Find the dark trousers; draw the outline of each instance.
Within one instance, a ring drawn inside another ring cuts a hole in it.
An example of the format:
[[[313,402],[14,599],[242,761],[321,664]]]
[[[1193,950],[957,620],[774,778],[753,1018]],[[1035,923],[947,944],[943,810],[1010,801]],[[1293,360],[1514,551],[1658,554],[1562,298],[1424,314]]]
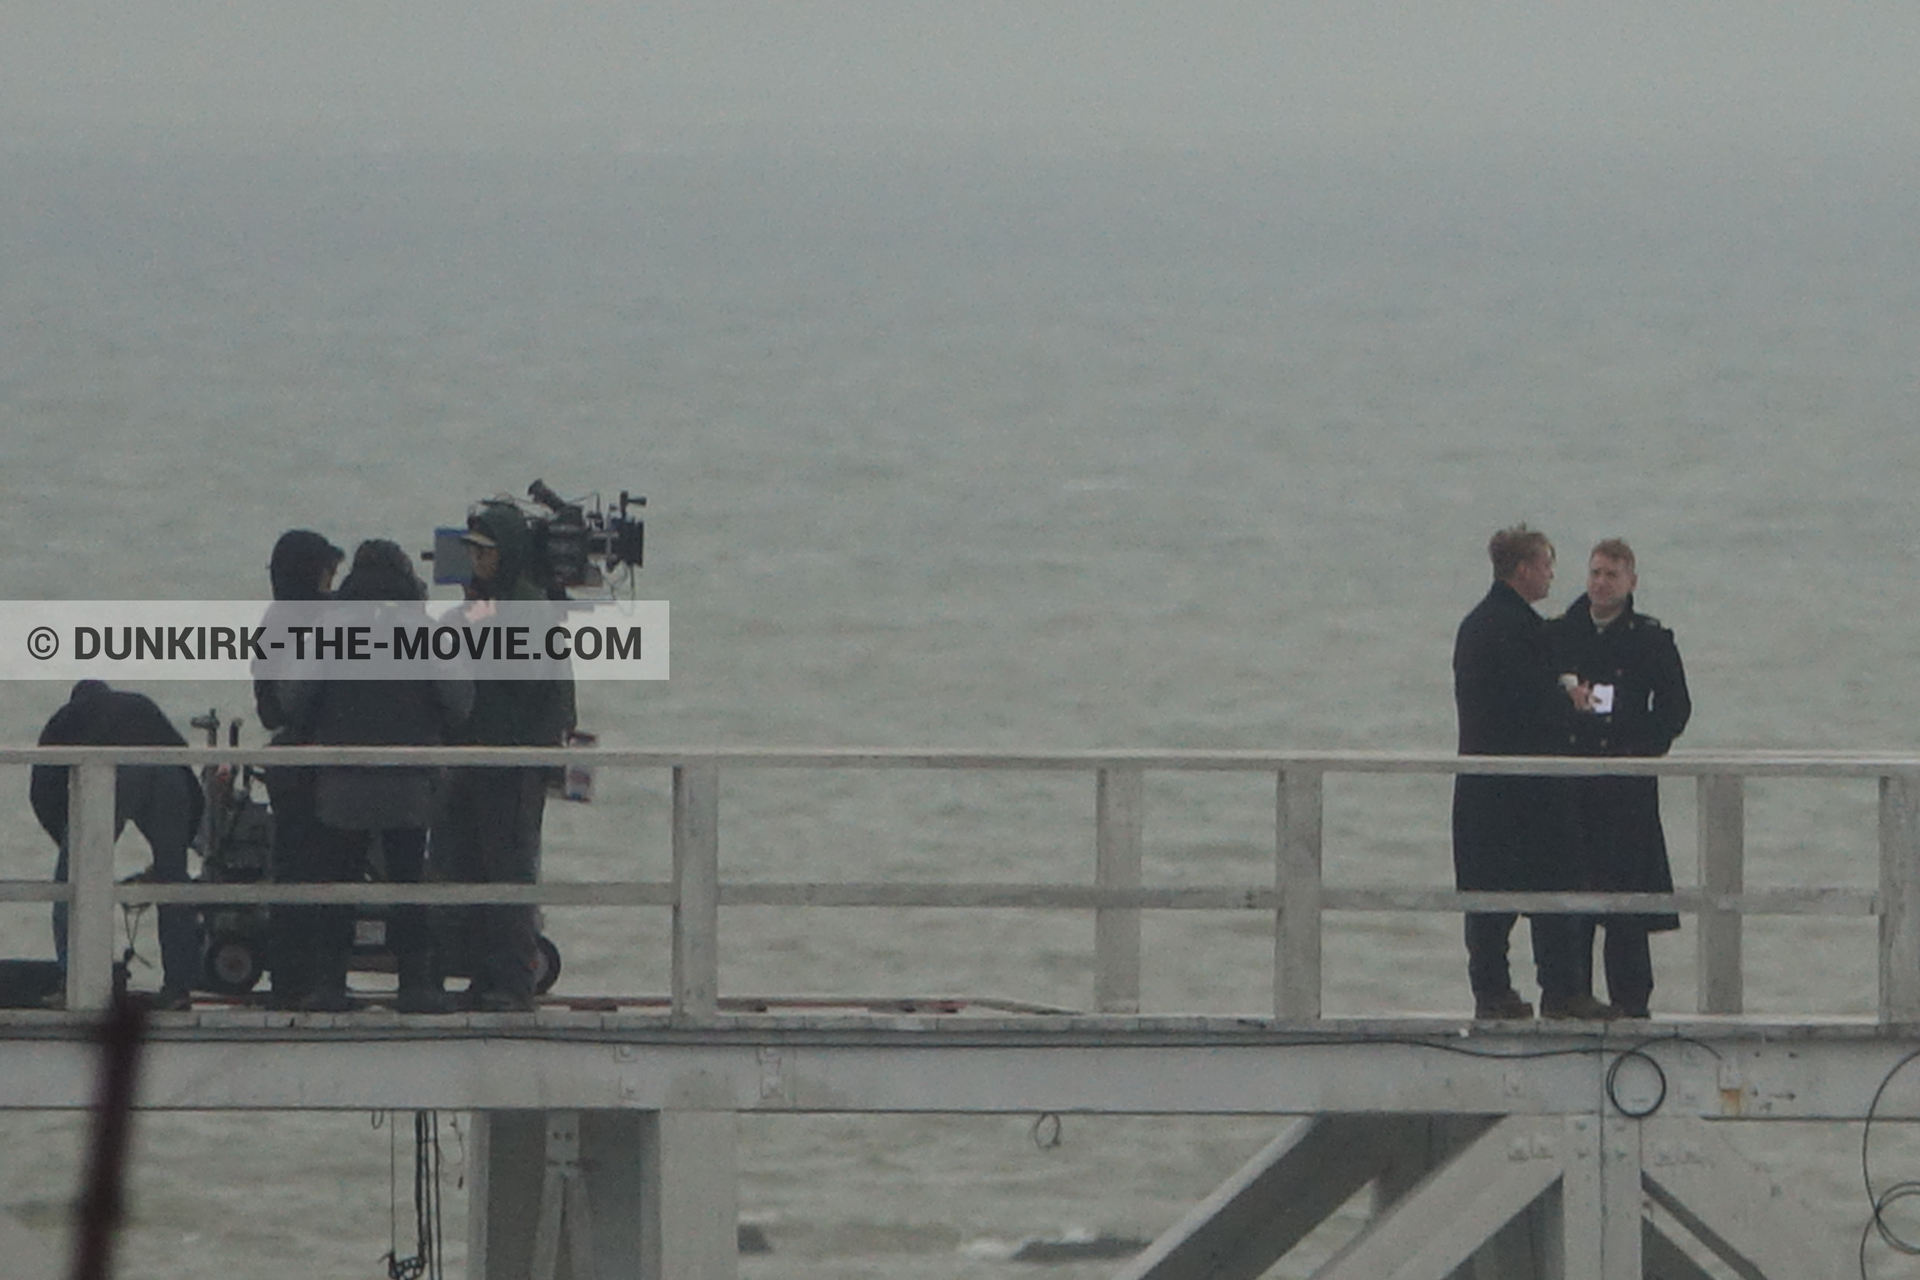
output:
[[[1651,931],[1643,918],[1625,915],[1581,917],[1575,950],[1583,968],[1583,991],[1590,992],[1594,937],[1596,929],[1604,929],[1605,935],[1602,953],[1608,1001],[1621,1010],[1637,1012],[1646,1010],[1654,987],[1649,940]]]
[[[325,837],[317,818],[315,799],[316,769],[300,767],[275,767],[265,770],[265,780],[274,819],[272,860],[274,880],[285,883],[323,882],[326,877],[319,873],[326,856],[317,846]],[[278,905],[271,907],[267,955],[272,990],[277,997],[298,999],[312,990],[322,909],[310,906]]]
[[[452,771],[444,827],[435,831],[436,865],[443,847],[454,879],[470,883],[536,883],[539,874],[541,828],[547,789],[547,770],[539,767],[462,767]],[[515,997],[531,997],[538,963],[538,929],[536,908],[516,904],[471,907],[466,934],[474,990],[496,990]]]
[[[378,832],[322,827],[312,846],[315,857],[305,868],[304,882],[335,883],[360,881],[368,875],[373,837],[379,835],[385,881],[419,884],[424,869],[427,834],[425,828],[396,828]],[[358,907],[343,904],[304,908],[295,921],[290,946],[307,946],[314,986],[324,990],[343,990],[351,957]],[[390,918],[389,944],[397,956],[402,984],[411,986],[429,981],[431,945],[425,909],[418,906],[395,907]]]
[[[193,774],[177,766],[122,766],[116,769],[115,798],[115,840],[130,821],[148,841],[152,853],[154,878],[163,884],[187,881],[187,856],[195,803]],[[189,904],[159,906],[158,925],[164,987],[184,992],[198,986],[202,947],[197,909]],[[68,952],[68,904],[54,903],[52,924],[57,962],[64,971]],[[55,880],[67,882],[70,858],[68,844],[62,841],[56,860]]]
[[[1559,914],[1536,914],[1528,916],[1539,986],[1543,993],[1557,997],[1572,995],[1585,990],[1583,983],[1588,971],[1579,961],[1579,944],[1584,938],[1591,950],[1591,932],[1582,932],[1583,917]],[[1468,913],[1465,918],[1465,940],[1468,953],[1470,986],[1476,998],[1495,996],[1513,989],[1508,954],[1510,934],[1518,917],[1516,913]]]

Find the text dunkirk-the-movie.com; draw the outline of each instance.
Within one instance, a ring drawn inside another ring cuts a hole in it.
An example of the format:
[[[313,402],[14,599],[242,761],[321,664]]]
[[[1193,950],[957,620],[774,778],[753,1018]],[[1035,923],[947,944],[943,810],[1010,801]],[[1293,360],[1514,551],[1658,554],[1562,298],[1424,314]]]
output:
[[[474,601],[409,602],[111,601],[0,601],[0,678],[39,680],[433,680],[667,680],[669,609],[667,601]]]

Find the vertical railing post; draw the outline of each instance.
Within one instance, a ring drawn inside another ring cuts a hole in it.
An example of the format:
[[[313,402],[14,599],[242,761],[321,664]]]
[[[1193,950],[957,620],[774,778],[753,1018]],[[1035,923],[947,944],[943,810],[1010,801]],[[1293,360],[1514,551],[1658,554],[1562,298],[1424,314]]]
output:
[[[1279,772],[1277,785],[1275,886],[1280,899],[1276,917],[1274,1002],[1276,1018],[1288,1020],[1311,1020],[1320,1018],[1322,994],[1322,773],[1318,770],[1290,769]]]
[[[1744,889],[1744,779],[1736,775],[1701,775],[1697,780],[1698,840],[1699,877],[1702,889],[1709,894],[1739,894]],[[1701,911],[1697,932],[1697,1006],[1700,1013],[1741,1013],[1744,1005],[1742,916],[1736,911],[1708,906]]]
[[[113,984],[114,867],[116,767],[110,763],[89,763],[70,768],[68,821],[69,883],[72,894],[69,905],[66,1002],[69,1010],[100,1010],[111,1004]]]
[[[1095,883],[1097,888],[1137,888],[1141,885],[1144,787],[1143,770],[1134,767],[1098,769],[1096,784],[1096,858]],[[1140,1008],[1141,966],[1141,912],[1136,908],[1100,908],[1095,909],[1095,1005],[1102,1013],[1137,1013]]]
[[[1880,850],[1879,981],[1879,1019],[1886,1023],[1920,1023],[1920,772],[1898,772],[1880,778],[1879,813]]]
[[[718,763],[708,760],[673,767],[673,822],[672,845],[674,901],[672,912],[672,1015],[679,1020],[706,1020],[717,1012],[719,964]]]

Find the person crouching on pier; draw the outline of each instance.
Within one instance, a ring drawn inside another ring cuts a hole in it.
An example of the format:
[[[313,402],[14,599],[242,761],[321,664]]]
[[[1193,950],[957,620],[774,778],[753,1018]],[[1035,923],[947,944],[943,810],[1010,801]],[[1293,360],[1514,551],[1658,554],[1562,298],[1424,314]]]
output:
[[[454,768],[442,825],[434,833],[436,861],[444,850],[455,879],[471,883],[535,883],[538,878],[543,814],[550,770],[540,767],[463,767]],[[536,908],[524,905],[498,904],[471,908],[466,936],[473,976],[466,1003],[482,1012],[516,1012],[534,1009],[539,937]],[[475,683],[474,711],[466,743],[481,746],[559,746],[575,723],[575,692],[571,678],[535,680],[482,679]],[[549,597],[533,582],[533,539],[525,519],[511,503],[491,502],[470,518],[465,539],[474,569],[468,592],[471,602],[544,600]]]
[[[320,829],[311,879],[331,883],[359,878],[378,835],[384,878],[400,884],[422,881],[438,771],[424,766],[324,766],[316,771],[313,800]],[[287,682],[283,694],[295,723],[304,727],[303,740],[315,745],[436,746],[459,741],[473,706],[473,685],[465,679],[362,680],[330,679]],[[335,599],[344,602],[392,602],[375,627],[425,625],[427,592],[402,548],[389,540],[362,541]],[[452,1009],[434,949],[428,909],[414,905],[393,908],[389,932],[398,967],[397,1009],[404,1013],[441,1013]],[[313,987],[300,1006],[311,1011],[340,1012],[353,1007],[346,981],[354,933],[354,908],[328,905],[315,910]]]
[[[1568,725],[1563,750],[1575,756],[1663,756],[1689,722],[1692,706],[1682,662],[1672,632],[1651,616],[1635,611],[1633,596],[1637,583],[1634,552],[1623,539],[1607,539],[1594,546],[1589,559],[1586,593],[1546,626],[1550,649],[1563,686],[1573,690],[1581,710]],[[1659,780],[1651,776],[1596,776],[1571,779],[1592,889],[1609,892],[1672,893],[1673,883],[1659,809]],[[1609,1002],[1619,1017],[1646,1018],[1653,986],[1649,933],[1680,928],[1677,914],[1584,916],[1577,946],[1590,991],[1595,926],[1605,928],[1604,964]]]
[[[154,879],[162,884],[186,882],[188,848],[201,820],[204,801],[195,773],[185,765],[119,765],[115,772],[115,840],[131,821],[150,844]],[[41,746],[186,746],[186,742],[160,707],[142,693],[112,689],[100,680],[83,680],[73,687],[68,701],[48,720],[38,740]],[[145,998],[150,1007],[161,1010],[187,1010],[200,968],[201,942],[196,907],[173,903],[157,908],[163,987]],[[30,799],[37,819],[59,847],[54,879],[65,883],[69,872],[69,766],[37,765],[31,770]],[[53,907],[53,931],[57,961],[64,971],[68,952],[68,903],[56,902]]]

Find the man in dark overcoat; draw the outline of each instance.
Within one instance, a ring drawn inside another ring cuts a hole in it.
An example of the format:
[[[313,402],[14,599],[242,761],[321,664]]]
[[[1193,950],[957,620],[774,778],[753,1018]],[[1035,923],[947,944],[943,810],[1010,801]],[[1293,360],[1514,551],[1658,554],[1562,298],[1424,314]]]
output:
[[[1683,666],[1671,631],[1633,606],[1637,579],[1634,552],[1622,539],[1608,539],[1595,545],[1589,559],[1586,594],[1546,626],[1549,645],[1563,684],[1574,686],[1586,708],[1569,722],[1560,750],[1566,754],[1627,757],[1664,755],[1688,722],[1692,709]],[[1598,891],[1670,893],[1673,885],[1659,809],[1657,777],[1604,776],[1572,779],[1591,887]],[[1622,1017],[1646,1018],[1653,985],[1649,933],[1679,928],[1679,917],[1669,914],[1586,916],[1578,944],[1581,961],[1590,974],[1594,929],[1605,927],[1603,955],[1609,1002]]]
[[[1551,755],[1559,751],[1575,707],[1550,660],[1542,619],[1532,606],[1546,597],[1552,584],[1554,551],[1545,535],[1523,524],[1495,533],[1487,546],[1495,579],[1487,595],[1465,618],[1458,629],[1453,660],[1460,752],[1464,755]],[[1452,822],[1456,887],[1462,891],[1570,891],[1584,887],[1570,792],[1565,779],[1541,776],[1460,774],[1456,777]],[[1577,950],[1580,918],[1561,914],[1533,914],[1530,922],[1543,1017],[1601,1017],[1606,1009],[1584,992]],[[1465,918],[1465,938],[1477,1019],[1531,1018],[1533,1009],[1512,987],[1507,948],[1516,913],[1471,911]]]

